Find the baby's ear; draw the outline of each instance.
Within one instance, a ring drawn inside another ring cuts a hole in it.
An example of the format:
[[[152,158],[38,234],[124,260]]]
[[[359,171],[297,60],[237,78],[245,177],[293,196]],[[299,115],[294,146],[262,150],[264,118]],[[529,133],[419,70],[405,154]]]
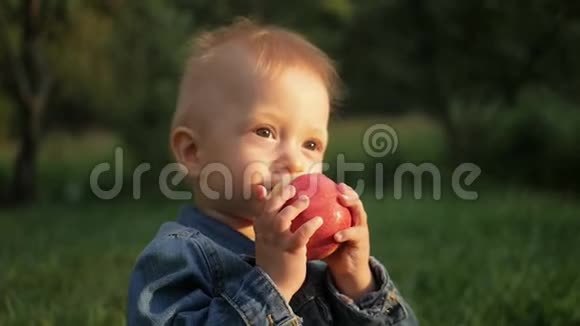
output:
[[[183,165],[189,171],[183,171],[188,173],[189,176],[195,177],[199,176],[202,166],[202,161],[200,157],[199,136],[192,130],[186,127],[176,127],[172,132],[170,141],[173,154],[177,162]]]

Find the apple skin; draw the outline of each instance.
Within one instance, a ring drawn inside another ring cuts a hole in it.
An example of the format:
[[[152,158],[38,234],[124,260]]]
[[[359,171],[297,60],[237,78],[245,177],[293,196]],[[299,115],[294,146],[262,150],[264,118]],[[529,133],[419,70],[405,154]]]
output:
[[[339,193],[337,185],[334,181],[322,174],[321,173],[300,175],[290,183],[296,188],[296,194],[284,204],[284,207],[290,205],[302,195],[310,197],[309,206],[294,219],[291,225],[291,231],[294,232],[303,224],[314,217],[320,216],[323,220],[323,224],[314,234],[310,239],[307,245],[307,260],[315,260],[322,259],[330,255],[338,248],[339,244],[334,239],[334,234],[339,231],[351,227],[352,223],[352,217],[349,210],[341,204],[338,200]]]

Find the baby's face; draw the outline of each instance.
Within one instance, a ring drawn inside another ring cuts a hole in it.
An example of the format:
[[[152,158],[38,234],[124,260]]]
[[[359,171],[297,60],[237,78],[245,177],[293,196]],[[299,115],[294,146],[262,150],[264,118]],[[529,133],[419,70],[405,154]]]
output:
[[[220,116],[216,116],[213,128],[204,143],[206,163],[216,162],[213,167],[207,166],[205,182],[203,172],[200,179],[202,192],[204,192],[204,182],[206,187],[204,195],[219,195],[220,199],[213,202],[216,207],[226,213],[248,218],[254,217],[259,206],[250,196],[257,185],[264,185],[268,190],[279,182],[284,182],[300,174],[322,172],[322,162],[328,139],[329,97],[324,85],[318,76],[306,69],[288,68],[272,80],[259,82],[250,79],[245,82],[255,85],[247,88],[253,90],[238,98],[239,107],[234,102],[221,111]]]

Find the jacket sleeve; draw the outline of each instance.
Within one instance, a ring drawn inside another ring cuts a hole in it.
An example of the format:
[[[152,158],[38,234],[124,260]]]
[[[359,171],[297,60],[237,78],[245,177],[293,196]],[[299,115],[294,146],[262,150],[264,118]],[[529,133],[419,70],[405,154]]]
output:
[[[219,263],[216,253],[204,249],[203,240],[190,233],[172,234],[157,240],[147,247],[137,262],[131,278],[128,307],[128,325],[296,325],[301,323],[300,317],[296,316],[276,288],[267,274],[257,267],[249,268],[235,277],[225,280],[220,277],[220,271],[214,267]]]
[[[371,257],[369,262],[378,290],[366,294],[355,302],[350,298],[342,294],[335,286],[329,271],[327,271],[326,279],[327,287],[330,293],[329,303],[335,320],[342,325],[355,325],[359,326],[368,325],[385,325],[408,326],[414,326],[419,324],[412,309],[402,297],[392,281],[383,265],[375,258]]]

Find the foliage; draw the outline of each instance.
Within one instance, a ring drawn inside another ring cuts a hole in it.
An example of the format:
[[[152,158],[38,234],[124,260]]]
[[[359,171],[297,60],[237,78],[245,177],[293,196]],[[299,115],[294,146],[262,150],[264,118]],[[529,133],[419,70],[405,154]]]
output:
[[[349,0],[281,2],[251,1],[141,1],[115,0],[103,1],[5,0],[0,8],[0,71],[0,125],[2,137],[11,137],[13,142],[23,137],[18,120],[21,112],[13,70],[14,57],[9,53],[20,54],[24,4],[40,4],[41,32],[38,36],[38,53],[48,70],[39,76],[49,75],[53,81],[45,113],[40,116],[41,135],[54,130],[81,132],[90,128],[104,128],[118,135],[124,143],[125,149],[142,160],[159,166],[171,159],[167,149],[168,128],[176,98],[177,86],[189,41],[199,31],[229,23],[235,16],[249,16],[259,21],[281,25],[303,33],[335,59],[347,86],[347,96],[342,108],[345,116],[395,114],[422,111],[438,121],[443,131],[448,161],[474,161],[478,163],[524,160],[512,139],[500,139],[496,137],[559,139],[557,150],[548,145],[530,156],[553,155],[550,160],[537,161],[532,165],[554,170],[561,164],[566,167],[577,166],[577,157],[569,153],[575,152],[576,133],[563,130],[579,107],[580,66],[575,58],[580,56],[580,7],[577,2],[543,0],[502,2],[493,0],[463,1],[439,0],[385,1],[373,0],[357,3]],[[551,103],[545,103],[549,117],[534,110],[520,108],[530,86],[547,91]],[[532,172],[526,172],[516,179],[532,184],[547,185]],[[549,185],[567,190],[569,184],[557,175]],[[489,172],[504,178],[498,169],[491,167]],[[559,103],[566,103],[567,109],[561,111]],[[523,129],[530,135],[517,135]],[[576,174],[577,170],[565,168],[570,173]],[[496,127],[504,131],[495,134]]]
[[[560,95],[573,97],[577,101],[577,94],[573,89],[577,87],[580,67],[572,58],[577,57],[580,50],[572,40],[579,37],[580,9],[575,2],[538,0],[509,2],[487,1],[460,2],[448,0],[431,1],[415,0],[411,1],[370,1],[355,7],[354,19],[346,31],[343,43],[344,72],[352,89],[352,103],[356,103],[357,108],[376,111],[393,110],[397,111],[406,110],[411,106],[417,106],[436,115],[444,112],[434,112],[437,103],[429,102],[439,97],[446,102],[457,99],[462,101],[488,103],[499,100],[511,106],[521,90],[531,83],[545,85]]]
[[[467,135],[461,141],[464,158],[469,158],[480,165],[485,172],[509,183],[520,183],[554,189],[577,192],[580,173],[580,155],[573,147],[580,142],[580,117],[575,106],[569,102],[563,100],[548,89],[540,87],[528,87],[521,94],[513,108],[505,110],[497,107],[488,107],[483,110],[479,107],[472,108],[464,104],[457,104],[453,111],[456,118],[461,121],[462,135]]]

